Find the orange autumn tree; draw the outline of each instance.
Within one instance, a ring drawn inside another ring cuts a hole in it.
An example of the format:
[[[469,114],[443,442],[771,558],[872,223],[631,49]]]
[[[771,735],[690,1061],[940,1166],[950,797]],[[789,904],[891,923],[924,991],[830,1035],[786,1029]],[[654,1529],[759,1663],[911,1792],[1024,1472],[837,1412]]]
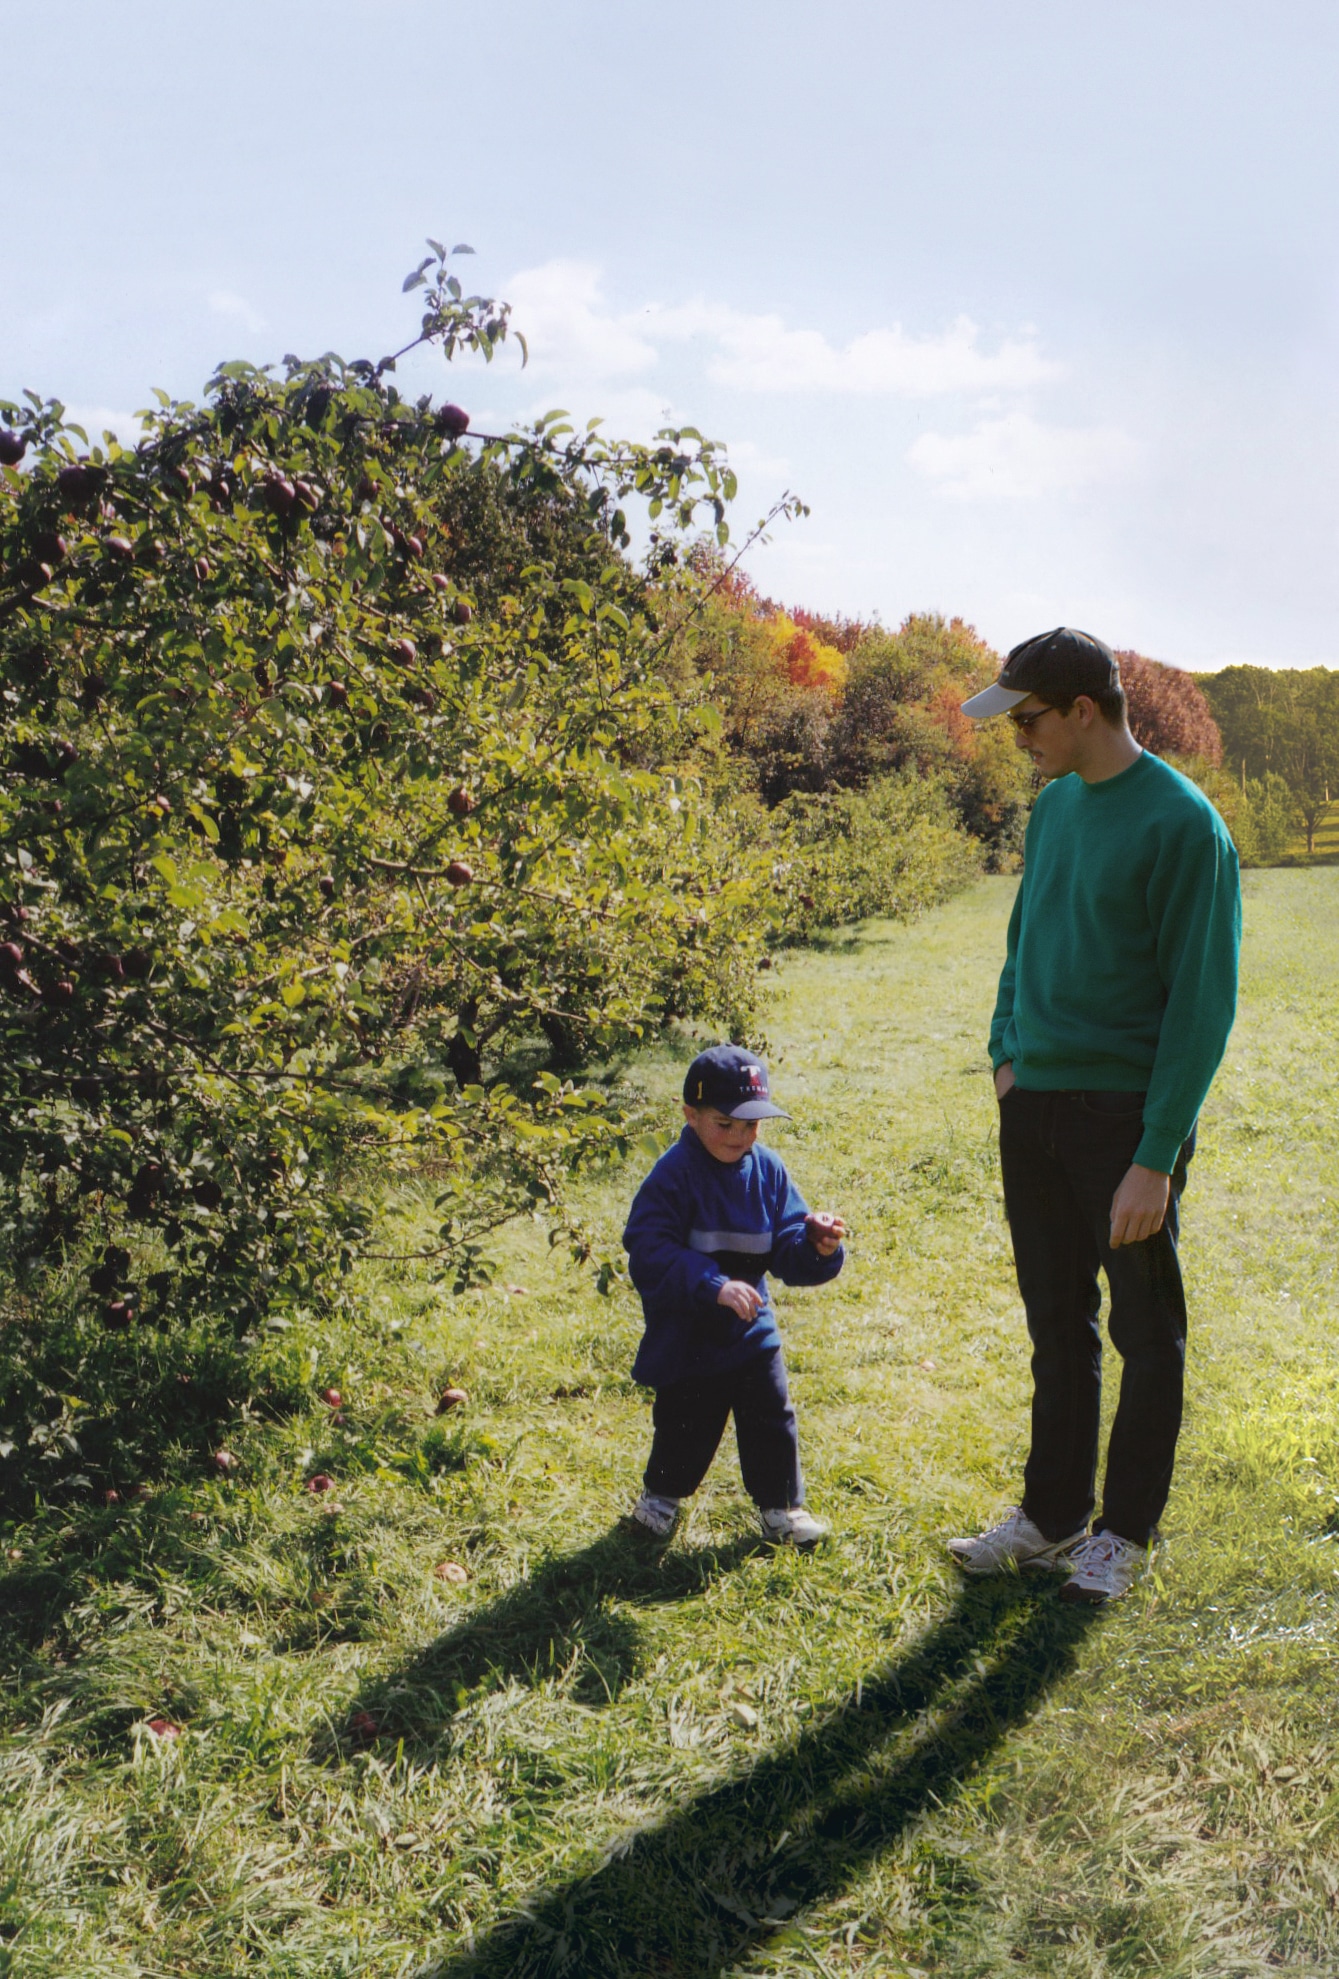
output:
[[[783,669],[792,686],[802,690],[815,690],[836,696],[844,686],[847,675],[847,658],[836,645],[826,642],[807,626],[785,611],[764,614],[767,638],[779,667]]]

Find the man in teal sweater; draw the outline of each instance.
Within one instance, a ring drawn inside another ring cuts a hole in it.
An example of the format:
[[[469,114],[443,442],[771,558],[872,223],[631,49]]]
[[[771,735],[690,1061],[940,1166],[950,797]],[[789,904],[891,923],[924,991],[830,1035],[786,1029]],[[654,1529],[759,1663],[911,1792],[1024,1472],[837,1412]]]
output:
[[[1146,1560],[1170,1486],[1181,1415],[1187,1317],[1177,1251],[1177,1214],[1199,1111],[1225,1047],[1234,1016],[1241,912],[1236,854],[1220,817],[1196,786],[1135,742],[1111,649],[1089,635],[1062,627],[1013,649],[996,684],[962,704],[969,717],[1007,716],[1045,783],[1031,817],[989,1044],[1000,1111],[1000,1151],[1006,1209],[1033,1351],[1032,1436],[1021,1505],[981,1536],[950,1540],[950,1551],[968,1573],[1069,1567],[1063,1598],[1103,1602],[1126,1593]],[[1092,1532],[1101,1392],[1100,1266],[1110,1286],[1109,1334],[1123,1361],[1119,1402],[1109,1441],[1102,1510]]]

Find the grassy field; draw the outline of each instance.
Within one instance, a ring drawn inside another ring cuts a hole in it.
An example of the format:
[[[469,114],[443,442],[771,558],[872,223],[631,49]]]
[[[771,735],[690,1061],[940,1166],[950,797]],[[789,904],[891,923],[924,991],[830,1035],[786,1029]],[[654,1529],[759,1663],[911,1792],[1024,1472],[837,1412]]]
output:
[[[1184,1218],[1192,1312],[1189,1411],[1162,1556],[1139,1592],[1107,1614],[1062,1609],[1051,1586],[961,1584],[941,1543],[1012,1502],[1024,1450],[1026,1344],[997,1190],[993,1105],[981,1047],[1014,882],[990,880],[913,928],[873,925],[783,963],[771,1023],[775,1087],[796,1118],[770,1132],[812,1202],[845,1210],[856,1232],[849,1270],[832,1289],[780,1295],[813,1505],[833,1522],[834,1540],[813,1559],[760,1549],[727,1452],[672,1548],[656,1558],[618,1528],[645,1459],[649,1408],[626,1375],[639,1327],[627,1292],[603,1300],[526,1232],[493,1289],[452,1301],[393,1266],[368,1283],[358,1335],[310,1351],[311,1408],[284,1422],[243,1409],[227,1429],[238,1475],[218,1480],[189,1440],[140,1498],[107,1508],[49,1509],[3,1532],[0,1626],[5,1681],[0,1790],[0,1973],[40,1979],[276,1974],[276,1979],[467,1979],[467,1975],[1052,1975],[1332,1974],[1339,1965],[1339,1767],[1333,1739],[1338,1533],[1339,872],[1249,873],[1244,1011],[1207,1111]],[[665,1052],[632,1069],[667,1124],[684,1059]],[[590,1217],[613,1237],[636,1174],[591,1194]],[[449,1372],[470,1391],[466,1409],[434,1422],[434,1391]],[[316,1394],[331,1381],[344,1391],[346,1422],[332,1425]],[[318,1468],[336,1481],[324,1498],[302,1488]]]

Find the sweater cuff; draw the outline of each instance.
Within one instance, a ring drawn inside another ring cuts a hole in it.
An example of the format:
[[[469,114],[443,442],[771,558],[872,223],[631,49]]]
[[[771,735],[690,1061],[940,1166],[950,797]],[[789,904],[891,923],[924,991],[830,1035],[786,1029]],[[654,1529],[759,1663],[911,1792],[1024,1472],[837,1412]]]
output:
[[[1163,1131],[1146,1126],[1134,1156],[1134,1163],[1159,1173],[1170,1176],[1174,1172],[1183,1142]]]

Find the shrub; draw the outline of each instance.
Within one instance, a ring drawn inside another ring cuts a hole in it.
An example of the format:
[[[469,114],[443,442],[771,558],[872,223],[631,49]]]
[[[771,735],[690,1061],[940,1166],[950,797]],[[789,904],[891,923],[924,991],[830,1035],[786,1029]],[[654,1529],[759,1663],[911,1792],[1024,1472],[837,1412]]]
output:
[[[791,797],[772,814],[782,852],[776,872],[785,933],[794,940],[807,932],[873,916],[912,918],[946,898],[979,874],[983,863],[980,847],[958,826],[944,789],[914,772],[906,771],[882,778],[864,790]]]
[[[1243,867],[1261,867],[1281,864],[1296,833],[1302,828],[1302,813],[1285,779],[1277,774],[1239,780],[1221,768],[1214,768],[1197,759],[1184,759],[1175,765],[1201,787],[1224,819]]]

